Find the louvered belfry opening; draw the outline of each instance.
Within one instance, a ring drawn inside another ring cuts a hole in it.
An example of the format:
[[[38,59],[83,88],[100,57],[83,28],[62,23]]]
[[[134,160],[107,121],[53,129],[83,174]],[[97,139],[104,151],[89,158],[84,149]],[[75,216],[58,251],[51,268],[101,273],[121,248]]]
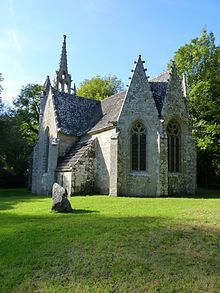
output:
[[[167,127],[168,143],[168,171],[171,172],[180,172],[180,156],[181,151],[180,147],[181,133],[180,127],[177,121],[173,120],[172,120],[168,123]]]
[[[146,169],[146,130],[144,126],[141,122],[136,122],[134,126],[132,127],[131,132],[131,169],[134,171],[145,171]]]

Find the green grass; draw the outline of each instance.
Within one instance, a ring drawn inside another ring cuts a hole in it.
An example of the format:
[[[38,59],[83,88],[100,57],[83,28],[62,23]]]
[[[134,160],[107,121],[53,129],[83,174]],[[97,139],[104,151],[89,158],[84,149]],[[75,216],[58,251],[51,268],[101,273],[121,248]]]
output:
[[[52,292],[171,292],[220,292],[220,198],[214,198],[205,199],[199,198],[134,198],[98,196],[74,197],[70,199],[74,212],[70,214],[62,214],[50,213],[51,199],[41,196],[33,196],[24,190],[0,190],[0,292]]]

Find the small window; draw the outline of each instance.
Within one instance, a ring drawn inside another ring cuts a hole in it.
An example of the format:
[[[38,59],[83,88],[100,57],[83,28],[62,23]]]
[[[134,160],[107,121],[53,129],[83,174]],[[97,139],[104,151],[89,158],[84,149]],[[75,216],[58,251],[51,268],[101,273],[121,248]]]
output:
[[[179,123],[174,120],[173,120],[169,122],[167,126],[168,144],[168,170],[171,172],[179,172],[180,170],[180,137],[181,133]]]
[[[138,122],[132,127],[131,132],[131,169],[134,170],[138,171],[142,171],[146,170],[146,130],[144,126],[141,122]]]

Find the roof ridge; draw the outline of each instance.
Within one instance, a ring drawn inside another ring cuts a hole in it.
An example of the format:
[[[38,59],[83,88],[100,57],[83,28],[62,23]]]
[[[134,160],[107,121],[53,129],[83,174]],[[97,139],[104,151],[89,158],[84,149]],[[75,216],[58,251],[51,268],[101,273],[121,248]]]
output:
[[[58,94],[62,96],[65,96],[63,95],[73,98],[79,98],[85,100],[100,102],[100,100],[93,99],[88,97],[78,96],[80,95],[76,95],[69,93],[71,94],[61,92],[55,88],[56,87],[51,86],[53,91],[54,91]]]

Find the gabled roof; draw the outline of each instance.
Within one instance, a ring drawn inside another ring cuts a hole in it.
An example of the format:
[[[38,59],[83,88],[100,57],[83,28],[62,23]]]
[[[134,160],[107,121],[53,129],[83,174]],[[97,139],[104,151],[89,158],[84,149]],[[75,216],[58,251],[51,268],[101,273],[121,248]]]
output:
[[[53,98],[58,129],[62,134],[80,136],[88,132],[99,131],[111,128],[117,121],[122,105],[126,95],[126,91],[114,95],[101,101],[91,99],[77,96],[73,94],[62,93],[52,87],[51,88],[52,96]],[[150,86],[157,109],[160,117],[167,88],[169,76],[170,76],[168,71],[148,81]]]

